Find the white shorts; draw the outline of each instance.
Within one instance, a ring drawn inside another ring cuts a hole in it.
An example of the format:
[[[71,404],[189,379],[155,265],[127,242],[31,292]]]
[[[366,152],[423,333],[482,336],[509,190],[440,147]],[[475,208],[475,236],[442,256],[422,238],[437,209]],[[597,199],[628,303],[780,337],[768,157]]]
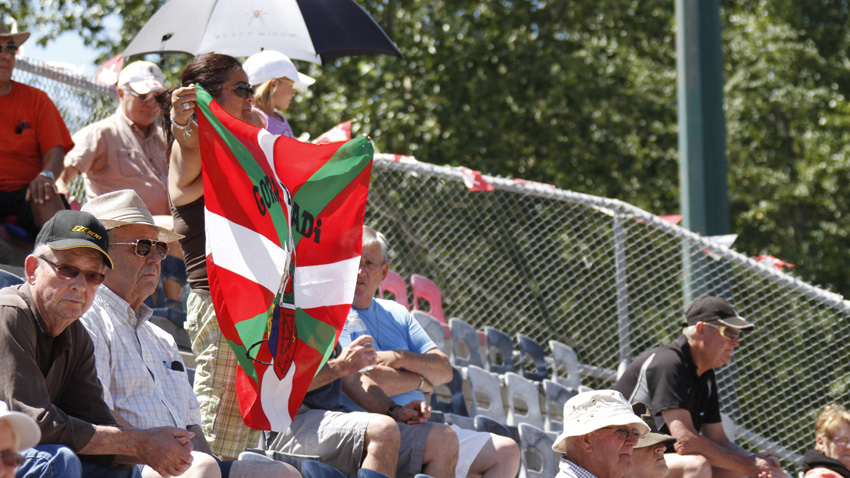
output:
[[[457,435],[459,443],[458,458],[455,473],[455,478],[467,478],[471,466],[481,450],[491,437],[490,433],[471,430],[461,428],[456,425],[450,425]]]

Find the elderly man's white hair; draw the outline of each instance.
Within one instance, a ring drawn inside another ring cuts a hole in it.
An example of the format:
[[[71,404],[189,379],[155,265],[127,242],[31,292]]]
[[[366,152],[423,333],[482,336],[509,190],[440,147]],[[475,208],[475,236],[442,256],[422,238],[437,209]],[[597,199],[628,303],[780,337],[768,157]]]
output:
[[[383,234],[368,226],[363,225],[362,245],[366,246],[376,242],[380,243],[382,264],[388,263],[388,247],[386,239]]]

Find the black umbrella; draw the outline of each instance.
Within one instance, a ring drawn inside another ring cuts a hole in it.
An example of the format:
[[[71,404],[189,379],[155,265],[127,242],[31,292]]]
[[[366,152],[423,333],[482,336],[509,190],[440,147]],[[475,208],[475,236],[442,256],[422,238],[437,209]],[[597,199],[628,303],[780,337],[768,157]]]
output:
[[[291,58],[320,64],[345,56],[372,54],[387,54],[401,57],[399,50],[369,14],[353,0],[170,0],[147,22],[123,53],[125,58],[150,53],[174,53],[181,52],[196,55],[213,52],[239,56],[248,56],[264,49],[278,50]]]

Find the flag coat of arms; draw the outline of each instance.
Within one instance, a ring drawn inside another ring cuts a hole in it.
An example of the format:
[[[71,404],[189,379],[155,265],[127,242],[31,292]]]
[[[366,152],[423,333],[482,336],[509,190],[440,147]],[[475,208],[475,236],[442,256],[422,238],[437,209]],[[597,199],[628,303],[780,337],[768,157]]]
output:
[[[330,356],[351,306],[361,254],[362,228],[374,149],[366,137],[318,146],[275,135],[233,117],[221,108],[202,87],[198,87],[198,118],[203,174],[207,268],[212,299],[221,331],[235,353],[239,364],[236,387],[242,418],[253,429],[284,431],[297,411],[315,374]]]

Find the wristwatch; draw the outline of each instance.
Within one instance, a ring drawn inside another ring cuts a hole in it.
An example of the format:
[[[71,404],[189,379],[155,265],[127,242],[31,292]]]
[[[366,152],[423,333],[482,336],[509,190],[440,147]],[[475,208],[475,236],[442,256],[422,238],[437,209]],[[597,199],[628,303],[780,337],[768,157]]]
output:
[[[401,405],[394,403],[394,404],[390,406],[386,413],[388,416],[393,417],[395,416],[393,414],[395,410],[402,407]]]
[[[44,170],[40,172],[39,175],[49,178],[51,181],[55,181],[55,176],[53,172],[49,170]]]

